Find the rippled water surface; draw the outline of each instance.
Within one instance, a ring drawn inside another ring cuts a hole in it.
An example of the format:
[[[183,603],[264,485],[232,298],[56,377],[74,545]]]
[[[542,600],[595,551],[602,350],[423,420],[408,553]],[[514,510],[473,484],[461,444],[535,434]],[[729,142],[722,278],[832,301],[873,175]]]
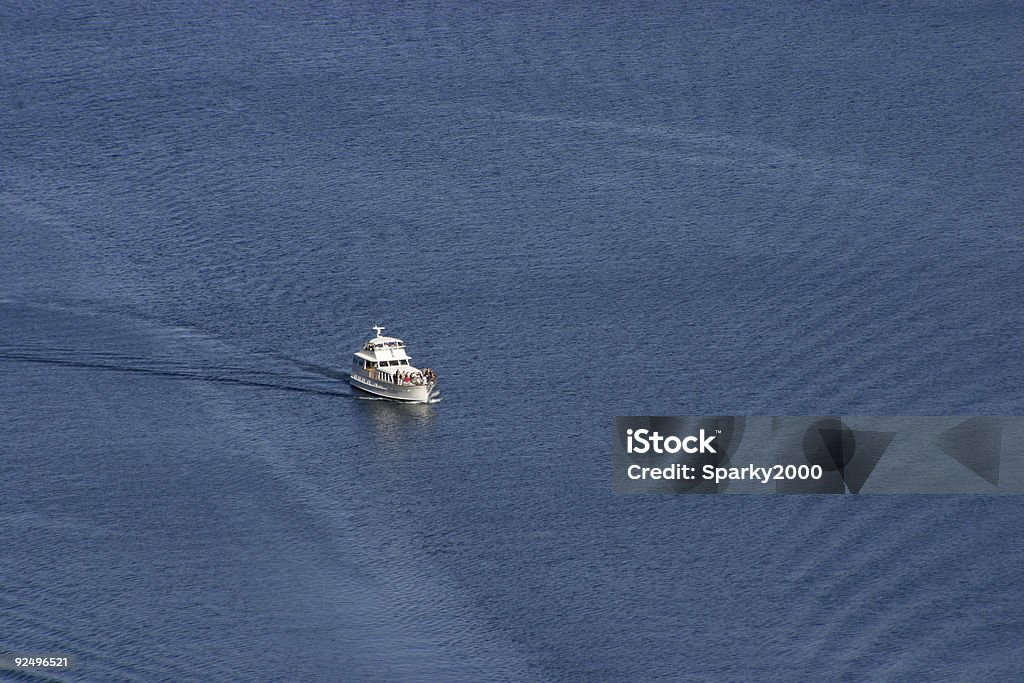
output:
[[[1016,3],[648,5],[638,8],[558,4],[261,5],[242,11],[198,3],[38,6],[15,2],[0,8],[0,523],[0,651],[67,652],[79,662],[62,680],[978,680],[1022,677],[1024,510],[1019,497],[613,497],[608,437],[615,414],[1020,414],[1024,367],[1021,116],[1024,13]],[[358,398],[343,380],[351,355],[378,321],[408,342],[415,360],[440,371],[444,401],[415,407]]]

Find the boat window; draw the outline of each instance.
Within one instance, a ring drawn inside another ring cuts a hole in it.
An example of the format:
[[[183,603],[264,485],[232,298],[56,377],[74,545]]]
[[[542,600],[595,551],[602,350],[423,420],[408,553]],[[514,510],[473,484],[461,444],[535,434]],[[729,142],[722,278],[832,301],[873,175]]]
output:
[[[407,360],[402,360],[401,363],[403,365],[409,365],[409,361]]]
[[[366,361],[365,364],[365,369],[370,369],[374,367],[374,363],[371,361]]]

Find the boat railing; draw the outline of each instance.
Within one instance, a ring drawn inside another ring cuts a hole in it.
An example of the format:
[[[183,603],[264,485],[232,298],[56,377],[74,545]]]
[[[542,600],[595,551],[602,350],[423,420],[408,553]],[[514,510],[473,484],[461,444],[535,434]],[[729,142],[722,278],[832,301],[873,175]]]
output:
[[[363,350],[368,351],[373,351],[373,350],[389,348],[396,349],[404,349],[405,345],[404,342],[395,342],[373,343],[368,342],[364,345]]]
[[[409,374],[403,373],[395,373],[378,371],[377,375],[377,379],[389,382],[399,386],[424,386],[434,383],[425,373],[413,373]]]

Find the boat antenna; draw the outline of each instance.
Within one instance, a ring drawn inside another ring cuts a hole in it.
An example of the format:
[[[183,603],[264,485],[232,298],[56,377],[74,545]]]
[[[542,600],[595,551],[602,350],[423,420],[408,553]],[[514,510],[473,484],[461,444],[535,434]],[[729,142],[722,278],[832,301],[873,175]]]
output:
[[[378,324],[374,326],[373,327],[373,328],[376,332],[378,337],[383,335],[382,334],[382,333],[385,328]]]

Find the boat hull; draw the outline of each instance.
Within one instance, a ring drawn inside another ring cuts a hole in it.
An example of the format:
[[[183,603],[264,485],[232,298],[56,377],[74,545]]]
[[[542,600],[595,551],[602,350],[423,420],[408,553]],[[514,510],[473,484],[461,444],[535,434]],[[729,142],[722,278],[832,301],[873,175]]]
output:
[[[423,403],[428,402],[437,395],[436,384],[416,385],[398,385],[373,379],[352,373],[349,381],[352,386],[365,392],[373,395],[398,401]]]

